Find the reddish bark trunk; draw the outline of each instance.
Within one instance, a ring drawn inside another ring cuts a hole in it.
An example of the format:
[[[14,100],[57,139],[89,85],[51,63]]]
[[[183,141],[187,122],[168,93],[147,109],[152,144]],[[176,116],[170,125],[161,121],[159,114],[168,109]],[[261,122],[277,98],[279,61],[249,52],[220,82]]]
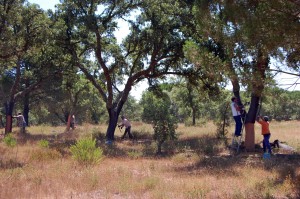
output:
[[[11,133],[12,131],[12,116],[10,115],[6,115],[6,123],[5,130],[5,134]]]
[[[7,134],[11,132],[12,132],[12,115],[14,107],[14,101],[12,101],[8,102],[6,105],[5,103],[6,117],[5,133],[6,134]]]
[[[247,151],[254,151],[255,149],[255,138],[254,123],[246,123],[245,126],[245,132],[246,130],[245,139],[245,147]]]
[[[68,115],[67,124],[66,131],[69,131],[70,130],[71,122],[71,114]]]
[[[264,56],[264,54],[259,49],[258,53],[257,64],[255,68],[254,69],[252,80],[252,85],[253,87],[251,99],[251,103],[248,114],[247,115],[245,129],[246,133],[245,138],[245,144],[246,150],[250,151],[254,150],[255,146],[255,136],[254,125],[258,112],[259,101],[262,95],[262,93],[264,89],[264,83],[266,78],[265,73],[266,69],[268,66],[269,61],[268,56]]]

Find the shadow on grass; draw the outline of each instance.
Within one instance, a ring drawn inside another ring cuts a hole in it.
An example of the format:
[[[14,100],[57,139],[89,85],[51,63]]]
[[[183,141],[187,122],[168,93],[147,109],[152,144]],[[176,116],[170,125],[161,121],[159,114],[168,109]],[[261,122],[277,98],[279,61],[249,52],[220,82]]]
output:
[[[14,135],[16,138],[18,142],[18,144],[34,143],[39,141],[41,140],[45,140],[49,141],[50,144],[57,142],[64,142],[69,143],[67,142],[72,142],[78,138],[78,133],[73,132],[55,133],[55,132],[52,134],[32,134],[29,132],[25,132],[27,133],[14,133]]]
[[[274,185],[290,184],[290,186],[294,187],[295,191],[295,195],[290,197],[291,198],[300,198],[300,169],[299,171],[300,165],[300,154],[293,153],[295,154],[277,154],[269,159],[265,160],[263,165],[265,170],[271,171],[275,171],[278,175],[277,179],[274,181]]]
[[[156,156],[155,150],[156,150],[154,146],[152,141],[149,139],[136,139],[130,140],[132,139],[126,139],[116,138],[115,141],[110,144],[106,144],[104,140],[98,140],[97,145],[98,147],[102,148],[105,156],[110,157],[118,158],[135,157],[135,159],[141,157],[152,157]]]
[[[68,155],[69,154],[69,150],[68,149],[70,146],[75,144],[78,137],[78,134],[74,132],[66,132],[58,134],[56,133],[46,135],[44,134],[31,134],[27,132],[27,133],[22,134],[18,133],[13,135],[16,137],[17,141],[18,144],[23,145],[29,143],[34,145],[35,144],[42,140],[45,140],[49,142],[49,148],[54,149],[55,149],[60,152],[62,156]]]
[[[17,160],[8,159],[10,160],[4,161],[5,160],[0,160],[0,169],[13,169],[20,168],[24,166],[24,164],[16,161]]]
[[[186,172],[190,173],[203,171],[218,175],[219,174],[234,175],[238,175],[238,173],[234,171],[233,167],[240,164],[241,160],[239,155],[235,156],[232,155],[228,152],[226,140],[218,139],[212,136],[206,135],[202,137],[194,137],[177,141],[176,143],[177,149],[179,153],[185,153],[187,152],[195,154],[199,157],[197,161],[192,164],[184,165],[175,169],[176,171],[181,172]]]
[[[180,140],[176,141],[176,148],[178,151],[178,153],[185,153],[187,152],[196,154],[200,159],[192,164],[185,164],[176,167],[176,171],[181,172],[185,172],[190,173],[203,171],[218,175],[220,174],[231,175],[240,175],[234,169],[240,166],[251,166],[253,169],[258,168],[263,168],[268,171],[274,171],[278,173],[278,181],[284,181],[287,177],[291,178],[293,182],[298,182],[298,189],[300,189],[300,177],[299,172],[297,175],[297,170],[300,166],[300,154],[278,154],[273,156],[269,159],[263,159],[263,155],[261,150],[257,150],[254,152],[245,152],[243,151],[237,154],[233,155],[230,154],[227,145],[226,141],[215,138],[211,136],[204,136],[202,137],[197,137]]]

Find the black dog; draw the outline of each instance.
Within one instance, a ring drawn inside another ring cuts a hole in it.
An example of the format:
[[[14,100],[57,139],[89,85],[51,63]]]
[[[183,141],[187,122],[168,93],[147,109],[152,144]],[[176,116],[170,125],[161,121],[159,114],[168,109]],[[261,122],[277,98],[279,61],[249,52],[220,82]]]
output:
[[[272,144],[271,142],[270,144],[272,148],[277,148],[275,147],[279,148],[279,140],[275,140]]]

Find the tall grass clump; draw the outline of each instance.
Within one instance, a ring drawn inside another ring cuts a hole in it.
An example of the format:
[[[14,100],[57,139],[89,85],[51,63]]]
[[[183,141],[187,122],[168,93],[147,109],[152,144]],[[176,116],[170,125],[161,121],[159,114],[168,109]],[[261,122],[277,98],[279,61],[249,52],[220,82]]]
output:
[[[96,147],[96,141],[95,139],[87,138],[83,138],[78,140],[77,140],[76,144],[71,146],[70,149],[72,156],[77,162],[86,166],[88,165],[95,164],[99,162],[100,162],[103,157],[103,150],[100,148]]]
[[[17,141],[10,132],[9,134],[4,137],[3,141],[7,146],[11,147],[15,147],[17,145]]]
[[[30,156],[30,160],[40,162],[54,161],[58,159],[62,158],[62,154],[59,151],[48,148],[42,147],[41,149],[37,149],[31,152]]]
[[[214,155],[218,153],[221,149],[222,145],[220,140],[210,136],[204,136],[198,139],[197,140],[197,146],[199,146],[195,148],[195,152],[196,151],[198,155],[201,154],[210,155]]]
[[[49,148],[49,141],[44,139],[43,139],[39,141],[38,144],[41,148]]]

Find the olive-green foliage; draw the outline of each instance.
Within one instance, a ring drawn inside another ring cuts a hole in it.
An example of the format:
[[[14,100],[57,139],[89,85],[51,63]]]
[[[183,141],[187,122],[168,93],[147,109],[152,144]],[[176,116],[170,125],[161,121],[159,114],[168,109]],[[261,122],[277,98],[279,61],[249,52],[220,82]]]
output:
[[[217,109],[216,111],[216,115],[213,121],[214,121],[214,123],[217,127],[217,133],[216,131],[217,138],[226,138],[226,136],[228,133],[228,128],[230,124],[230,120],[231,112],[229,96],[225,94],[224,93],[221,97],[221,99],[225,99],[227,100],[219,101],[218,100],[218,105],[216,105]]]
[[[178,109],[180,120],[186,124],[184,125],[195,125],[195,120],[200,118],[205,113],[203,110],[205,98],[205,94],[198,92],[196,88],[191,86],[191,84],[187,83],[178,83],[177,85],[172,87],[171,93],[171,97],[174,101],[175,102]]]
[[[46,140],[43,139],[39,141],[38,144],[40,147],[45,148],[49,148],[49,142],[50,141]]]
[[[96,146],[96,141],[95,139],[87,138],[83,138],[79,140],[77,140],[76,144],[71,146],[70,149],[73,158],[79,163],[84,165],[95,164],[99,162],[103,157],[103,150],[97,147]]]
[[[142,119],[147,123],[151,123],[153,127],[154,131],[154,139],[156,140],[158,148],[158,153],[161,153],[161,147],[163,143],[167,140],[172,140],[176,139],[176,133],[175,131],[177,127],[177,119],[174,112],[173,113],[172,103],[167,93],[160,91],[153,92],[148,92],[143,95],[141,103],[144,109],[142,115]]]
[[[131,121],[139,121],[141,119],[140,115],[141,117],[142,108],[139,103],[138,103],[134,97],[130,96],[129,96],[127,100],[124,104],[123,108],[121,112],[121,115],[126,115],[127,118],[130,118]]]
[[[291,91],[289,92],[279,88],[274,87],[276,88],[268,88],[264,94],[264,96],[261,102],[262,104],[261,111],[260,115],[268,115],[270,118],[275,119],[279,121],[283,120],[298,119],[300,118],[300,104],[299,100],[300,96],[300,91]]]
[[[7,146],[11,147],[15,147],[17,145],[17,141],[10,132],[9,134],[4,137],[3,141]]]

